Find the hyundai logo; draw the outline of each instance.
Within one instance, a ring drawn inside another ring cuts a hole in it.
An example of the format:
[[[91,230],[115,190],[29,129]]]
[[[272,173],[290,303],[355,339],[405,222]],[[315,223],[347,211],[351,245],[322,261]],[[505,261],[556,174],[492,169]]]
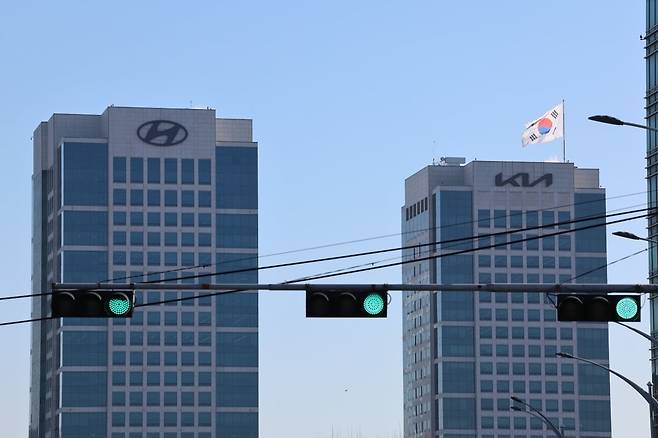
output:
[[[137,136],[146,143],[156,146],[173,146],[181,143],[188,137],[188,132],[186,128],[180,124],[172,121],[164,120],[154,120],[141,124],[137,130]]]

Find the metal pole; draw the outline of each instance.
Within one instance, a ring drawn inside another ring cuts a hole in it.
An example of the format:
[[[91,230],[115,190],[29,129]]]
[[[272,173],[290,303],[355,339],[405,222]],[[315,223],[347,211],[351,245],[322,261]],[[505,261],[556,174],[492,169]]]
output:
[[[656,427],[656,422],[655,417],[656,411],[651,405],[650,408],[650,433],[651,438],[657,438]],[[653,385],[651,381],[647,383],[647,384],[649,395],[650,393],[653,397]]]
[[[649,403],[650,407],[654,410],[658,410],[658,400],[655,399],[652,394],[651,394],[629,379],[621,374],[605,366],[593,361],[586,359],[574,356],[570,354],[566,353],[559,352],[555,354],[560,357],[572,359],[584,362],[598,367],[605,370],[610,373],[618,377],[628,384],[634,389]]]
[[[558,438],[564,438],[563,433],[539,410],[535,408],[518,397],[513,396],[509,397],[514,401],[523,405],[530,410],[525,410],[512,406],[511,409],[519,412],[523,412],[531,415],[539,419],[547,426],[553,431]]]
[[[658,293],[658,284],[517,284],[443,284],[323,284],[319,283],[293,284],[280,283],[276,284],[242,284],[238,283],[224,284],[175,284],[165,283],[55,283],[51,286],[53,291],[64,290],[113,290],[117,289],[146,290],[252,290],[293,291],[297,290],[322,291],[332,290],[348,292],[359,291],[439,291],[474,292],[478,291],[523,293],[531,292],[564,294],[569,293]]]
[[[562,108],[563,138],[563,162],[566,163],[566,128],[565,107],[565,103],[563,98],[562,101]]]

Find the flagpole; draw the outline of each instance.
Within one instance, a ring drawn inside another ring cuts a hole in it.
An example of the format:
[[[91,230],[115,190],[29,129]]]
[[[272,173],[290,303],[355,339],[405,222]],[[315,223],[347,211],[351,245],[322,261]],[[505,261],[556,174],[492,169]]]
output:
[[[566,163],[566,139],[565,118],[565,110],[564,99],[562,99],[562,114],[563,122],[562,120],[563,138],[563,162]]]

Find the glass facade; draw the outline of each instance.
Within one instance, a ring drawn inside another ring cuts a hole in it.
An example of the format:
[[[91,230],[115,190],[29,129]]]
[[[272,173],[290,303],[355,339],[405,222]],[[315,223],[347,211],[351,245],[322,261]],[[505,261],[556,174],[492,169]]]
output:
[[[562,351],[608,363],[608,325],[559,323],[551,298],[537,293],[435,292],[404,292],[403,310],[404,434],[410,437],[544,437],[546,432],[541,422],[510,410],[510,395],[520,397],[543,411],[556,423],[564,427],[569,437],[610,437],[609,375],[588,367],[578,367],[557,358],[555,352]],[[605,214],[605,194],[598,184],[598,171],[581,170],[568,163],[547,166],[531,163],[474,162],[462,167],[430,166],[406,180],[407,200],[402,212],[403,245],[411,248],[403,251],[403,282],[408,284],[427,283],[556,283],[561,282],[606,283],[605,227],[569,232],[575,225],[560,222],[593,217],[583,225],[602,222],[595,217]],[[522,172],[553,173],[556,187],[547,188],[538,195],[535,189],[495,187],[494,175],[507,171],[508,166],[516,166]],[[429,253],[426,246],[413,246],[439,241],[435,246],[440,257],[430,263],[412,261]],[[582,172],[590,178],[591,187],[574,189],[574,172]],[[452,252],[477,247],[482,249],[474,253],[447,255]],[[559,230],[568,233],[558,236],[544,236]],[[486,234],[508,232],[492,238]]]
[[[210,130],[199,137],[217,136],[216,144],[182,144],[174,148],[136,147],[100,138],[92,141],[80,116],[66,115],[64,124],[57,116],[37,128],[68,139],[57,145],[45,140],[34,147],[57,150],[55,162],[48,162],[48,157],[35,153],[36,168],[44,168],[34,178],[35,220],[33,255],[36,276],[33,291],[50,282],[75,282],[168,280],[187,285],[205,281],[258,283],[258,271],[216,277],[188,278],[196,274],[258,266],[257,211],[257,146],[249,137],[235,138],[235,133],[215,131],[213,110],[173,110],[169,118],[183,117],[182,124]],[[137,308],[131,319],[68,318],[40,324],[32,348],[32,388],[30,437],[95,437],[99,438],[166,437],[175,438],[258,437],[258,293],[248,292]],[[114,113],[108,126],[110,139],[133,134],[149,110],[134,108],[109,108],[100,120]],[[199,291],[136,292],[139,304],[192,297]],[[46,297],[33,302],[33,316],[48,315],[50,305]],[[79,129],[85,132],[85,142],[73,141]]]
[[[658,128],[658,17],[658,0],[646,0],[646,29],[644,37],[645,45],[646,75],[646,123],[649,127]],[[647,206],[652,209],[658,207],[658,132],[646,130],[646,160],[648,193]],[[649,245],[649,283],[658,283],[658,245]],[[650,301],[651,336],[658,336],[658,295],[652,293]],[[658,349],[652,348],[651,353],[652,381],[655,395],[655,389],[658,382]],[[658,239],[658,218],[654,215],[648,218],[648,238],[652,240]],[[652,435],[658,434],[658,428],[652,431]],[[658,423],[658,418],[654,417],[654,423]]]

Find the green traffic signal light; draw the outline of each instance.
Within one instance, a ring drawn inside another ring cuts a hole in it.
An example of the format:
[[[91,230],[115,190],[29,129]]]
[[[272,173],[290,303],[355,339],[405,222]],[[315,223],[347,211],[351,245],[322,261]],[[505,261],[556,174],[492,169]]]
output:
[[[631,298],[625,297],[618,301],[616,308],[616,312],[619,317],[626,320],[635,318],[639,310],[637,304],[635,300]]]
[[[111,314],[118,316],[121,316],[126,314],[131,310],[132,304],[129,298],[121,294],[122,295],[116,295],[112,297],[108,300],[108,308]]]
[[[369,294],[364,300],[363,305],[364,309],[368,314],[372,315],[376,315],[383,311],[384,307],[384,300],[381,295],[377,294]]]

